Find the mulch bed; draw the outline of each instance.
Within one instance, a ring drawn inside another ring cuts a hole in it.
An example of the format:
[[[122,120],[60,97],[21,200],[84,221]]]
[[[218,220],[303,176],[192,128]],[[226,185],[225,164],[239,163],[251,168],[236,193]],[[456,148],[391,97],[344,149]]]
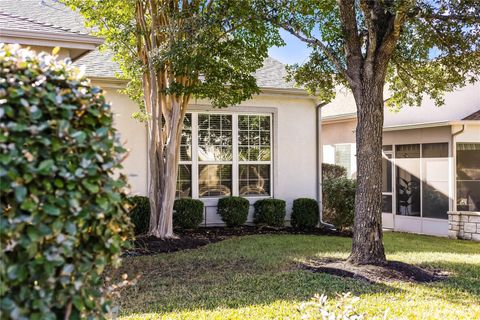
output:
[[[420,283],[425,283],[443,280],[447,278],[448,274],[442,270],[436,269],[429,269],[423,268],[397,261],[389,261],[384,265],[353,265],[348,263],[344,260],[338,259],[315,259],[300,265],[301,269],[307,270],[318,273],[324,273],[345,278],[351,278],[370,283],[392,282],[396,281]]]
[[[337,231],[324,228],[318,228],[307,231],[300,231],[290,227],[280,228],[259,227],[251,226],[243,226],[238,228],[215,227],[201,228],[194,230],[176,230],[175,233],[178,238],[162,240],[158,238],[143,235],[137,236],[133,243],[132,248],[124,252],[122,256],[131,256],[148,255],[162,253],[167,253],[190,249],[194,249],[208,244],[218,242],[233,237],[262,234],[294,234],[317,235],[330,235],[350,237],[352,234],[345,233],[341,233]]]

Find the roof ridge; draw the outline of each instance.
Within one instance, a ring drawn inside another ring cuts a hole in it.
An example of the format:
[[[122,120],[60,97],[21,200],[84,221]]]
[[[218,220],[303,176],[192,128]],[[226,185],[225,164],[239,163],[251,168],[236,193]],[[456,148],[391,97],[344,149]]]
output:
[[[60,26],[45,22],[42,22],[38,20],[19,15],[8,12],[0,9],[0,15],[8,16],[9,17],[13,18],[20,19],[27,22],[33,23],[47,27],[49,27],[60,30],[60,31],[67,32],[74,34],[84,35],[88,35],[87,33],[79,32],[73,30],[65,27]]]

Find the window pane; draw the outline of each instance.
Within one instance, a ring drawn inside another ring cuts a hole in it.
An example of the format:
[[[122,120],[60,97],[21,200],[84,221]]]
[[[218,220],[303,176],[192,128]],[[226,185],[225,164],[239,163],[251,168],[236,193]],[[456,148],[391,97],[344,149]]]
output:
[[[199,196],[202,197],[228,196],[231,195],[232,181],[232,166],[223,164],[211,164],[209,165],[199,165]]]
[[[192,137],[191,118],[191,114],[186,114],[184,120],[184,127],[181,135],[180,156],[180,161],[191,161],[192,159]]]
[[[252,165],[248,165],[239,165],[239,193],[241,196],[256,195],[270,195],[270,165]]]
[[[397,145],[395,149],[396,165],[396,184],[397,214],[399,215],[414,216],[420,216],[420,148],[420,144],[413,144],[411,145]]]
[[[384,154],[382,160],[382,192],[392,192],[392,166],[391,159],[390,161],[391,155],[389,154]]]
[[[392,195],[382,195],[382,212],[385,213],[392,213]]]
[[[191,197],[191,188],[192,184],[191,177],[191,165],[187,165],[181,164],[178,168],[177,184],[176,191],[176,197],[178,198],[187,197]]]
[[[351,175],[351,145],[347,144],[349,145],[335,145],[335,164],[343,167],[346,168],[347,172],[347,176],[350,177]]]
[[[480,211],[480,143],[457,143],[457,166],[456,170],[457,176],[457,210],[462,211]]]
[[[271,156],[270,155],[271,152],[270,147],[271,140],[270,123],[270,116],[248,115],[239,115],[238,120],[238,138],[240,147],[239,148],[239,161],[270,161]]]
[[[422,182],[422,213],[423,217],[442,219],[448,219],[449,200],[448,193],[448,182]]]
[[[199,119],[198,130],[198,157],[200,161],[232,161],[232,126],[231,115],[221,115],[199,114],[198,119]]]
[[[432,143],[428,144],[422,144],[422,158],[433,158],[448,157],[448,143]]]

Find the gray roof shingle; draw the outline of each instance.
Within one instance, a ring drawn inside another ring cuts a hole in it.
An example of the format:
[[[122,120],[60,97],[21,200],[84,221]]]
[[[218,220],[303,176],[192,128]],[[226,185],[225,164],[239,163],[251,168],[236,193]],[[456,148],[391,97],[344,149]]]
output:
[[[86,28],[84,24],[84,19],[76,12],[55,0],[0,0],[0,11],[2,11],[10,16],[20,16],[26,21],[39,23],[42,28],[65,30],[75,33],[90,33],[91,29]],[[118,64],[112,61],[113,54],[109,52],[102,52],[95,50],[75,62],[76,65],[84,65],[86,69],[86,74],[91,77],[114,78],[116,73],[120,72]],[[281,62],[269,57],[264,61],[264,66],[255,73],[259,87],[264,88],[276,88],[285,89],[294,88],[294,84],[285,80],[286,71],[285,67]],[[22,30],[22,26],[11,22],[10,26],[17,28]],[[40,31],[48,31],[46,30],[37,30]]]
[[[55,25],[48,23],[41,22],[33,19],[20,16],[6,12],[0,11],[0,29],[9,29],[27,31],[38,31],[54,33],[65,34],[81,34],[80,32],[76,32],[67,28]]]
[[[469,115],[462,119],[463,120],[480,120],[480,110],[477,111]]]

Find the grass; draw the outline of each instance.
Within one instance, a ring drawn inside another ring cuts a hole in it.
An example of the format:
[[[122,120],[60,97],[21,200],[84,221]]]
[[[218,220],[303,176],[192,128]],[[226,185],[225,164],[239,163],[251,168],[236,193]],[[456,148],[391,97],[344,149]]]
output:
[[[382,317],[386,310],[388,319],[480,319],[480,244],[473,242],[399,233],[386,233],[384,238],[388,259],[441,269],[451,273],[448,280],[429,284],[393,283],[369,285],[360,281],[300,270],[297,266],[299,262],[314,257],[348,257],[351,240],[347,238],[324,236],[286,235],[262,235],[234,238],[194,250],[151,256],[125,258],[119,273],[140,276],[136,285],[123,291],[115,303],[120,305],[120,319],[286,319],[300,319],[299,306],[317,293],[329,295],[332,304],[337,300],[336,294],[350,292],[361,299],[354,305],[358,312],[365,313],[367,319]]]

